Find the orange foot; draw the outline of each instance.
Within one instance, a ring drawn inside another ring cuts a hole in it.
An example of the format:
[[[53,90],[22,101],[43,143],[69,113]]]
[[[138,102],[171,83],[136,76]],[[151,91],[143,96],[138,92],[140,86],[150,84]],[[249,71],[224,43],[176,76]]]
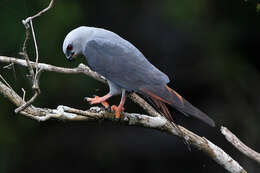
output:
[[[115,111],[115,115],[117,116],[115,116],[117,119],[121,117],[120,116],[121,113],[124,109],[124,107],[113,105],[111,108],[112,111]]]
[[[96,104],[100,103],[106,108],[110,107],[109,106],[108,102],[104,101],[107,100],[103,97],[95,96],[95,98],[86,98],[87,101],[91,103],[89,104]]]

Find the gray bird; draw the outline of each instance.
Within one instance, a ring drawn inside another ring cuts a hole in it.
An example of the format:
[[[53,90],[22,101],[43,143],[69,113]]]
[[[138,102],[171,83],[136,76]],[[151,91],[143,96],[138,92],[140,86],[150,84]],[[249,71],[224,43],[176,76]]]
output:
[[[168,120],[173,121],[172,117],[166,105],[167,104],[173,107],[186,115],[190,115],[199,119],[211,126],[215,126],[214,121],[201,111],[187,101],[175,91],[167,86],[169,79],[167,75],[162,72],[149,62],[141,52],[132,44],[118,35],[110,31],[104,29],[92,27],[81,26],[71,31],[66,37],[63,44],[63,51],[67,59],[71,60],[75,59],[77,55],[81,54],[84,55],[90,67],[95,71],[106,78],[110,89],[109,93],[102,97],[88,98],[86,99],[92,104],[102,103],[105,107],[109,106],[106,100],[112,96],[122,94],[119,106],[112,106],[111,108],[115,113],[117,118],[119,118],[125,102],[126,96],[126,92],[135,92],[140,94],[152,101],[156,107]]]

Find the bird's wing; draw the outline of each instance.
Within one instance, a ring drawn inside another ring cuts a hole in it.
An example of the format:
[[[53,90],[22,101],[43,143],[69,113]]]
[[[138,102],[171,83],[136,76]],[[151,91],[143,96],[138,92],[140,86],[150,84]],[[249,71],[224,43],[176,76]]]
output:
[[[165,104],[166,103],[174,107],[181,112],[191,115],[207,123],[212,126],[215,126],[214,121],[209,118],[208,116],[192,105],[184,99],[177,93],[171,89],[166,85],[169,81],[168,77],[151,64],[134,46],[124,40],[110,39],[111,40],[101,39],[96,39],[88,42],[84,51],[84,55],[86,56],[88,62],[92,69],[104,76],[109,80],[114,83],[120,87],[125,89],[129,91],[135,91],[140,93],[152,99],[152,100],[156,105],[159,110],[172,122],[172,118]]]
[[[91,68],[119,86],[129,91],[137,91],[140,87],[150,85],[160,85],[168,83],[169,81],[168,77],[151,64],[143,55],[141,52],[130,43],[125,40],[121,39],[107,39],[99,38],[87,42],[83,55],[85,55],[88,62]]]

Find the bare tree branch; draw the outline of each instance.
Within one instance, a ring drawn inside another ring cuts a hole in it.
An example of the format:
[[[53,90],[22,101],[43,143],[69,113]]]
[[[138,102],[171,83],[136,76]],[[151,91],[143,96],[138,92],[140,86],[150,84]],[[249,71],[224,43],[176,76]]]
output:
[[[22,55],[23,55],[27,63],[27,66],[29,70],[30,74],[30,76],[33,82],[32,89],[34,90],[34,94],[32,98],[24,104],[15,110],[15,113],[18,113],[26,108],[32,104],[40,94],[39,80],[40,72],[41,71],[38,66],[39,56],[39,54],[37,42],[34,29],[32,20],[37,17],[38,17],[47,11],[53,6],[54,0],[51,0],[47,8],[44,9],[35,15],[33,16],[31,16],[21,22],[24,24],[26,31],[26,35],[23,46],[23,51]],[[35,63],[35,73],[30,63],[29,62],[29,57],[27,53],[27,43],[29,39],[30,31],[30,27],[32,33],[35,49],[35,56],[36,54]]]
[[[98,107],[93,107],[86,111],[81,110],[64,106],[58,106],[57,109],[41,108],[34,107],[32,104],[40,93],[39,82],[39,77],[41,72],[46,71],[70,74],[77,74],[81,73],[90,76],[95,79],[104,83],[106,83],[106,79],[92,70],[87,66],[83,64],[79,64],[79,66],[75,68],[64,68],[42,63],[39,63],[39,57],[38,48],[32,21],[33,19],[38,17],[47,11],[53,6],[54,0],[51,0],[47,8],[44,9],[35,15],[27,18],[22,21],[26,29],[26,35],[23,47],[23,51],[22,55],[24,56],[25,60],[14,58],[12,57],[0,56],[0,62],[15,64],[18,64],[28,68],[31,77],[33,81],[32,89],[36,92],[34,95],[29,101],[25,102],[25,90],[23,90],[23,99],[18,95],[4,79],[0,74],[0,78],[6,83],[0,82],[0,93],[18,107],[15,111],[16,113],[20,113],[35,120],[42,121],[48,120],[52,118],[70,121],[92,121],[103,120],[118,121],[114,118],[114,114],[108,111]],[[162,131],[164,131],[172,135],[178,136],[188,142],[197,149],[201,150],[231,173],[247,173],[239,164],[220,148],[205,138],[195,134],[181,126],[176,125],[170,122],[156,111],[155,111],[153,107],[135,93],[134,93],[129,95],[129,96],[133,101],[141,106],[151,116],[140,114],[123,112],[119,121],[127,125],[132,125],[156,129]],[[35,49],[36,59],[35,57],[35,62],[30,61],[26,50],[26,46],[30,35],[30,27],[32,33]],[[5,68],[9,68],[8,64]],[[180,134],[178,129],[182,132]]]
[[[239,163],[229,156],[227,153],[204,137],[201,137],[195,134],[181,126],[178,126],[181,130],[185,136],[180,135],[172,123],[167,120],[153,109],[152,107],[141,98],[134,93],[130,98],[140,105],[143,108],[151,115],[153,115],[153,117],[146,115],[137,114],[133,113],[129,113],[123,112],[120,121],[121,122],[128,125],[142,126],[143,127],[152,128],[169,133],[169,134],[177,136],[186,140],[193,146],[198,149],[201,150],[231,173],[243,173],[247,172],[239,165]],[[22,114],[36,120],[41,121],[45,121],[52,118],[65,120],[72,121],[96,121],[102,119],[113,121],[117,121],[114,118],[114,113],[101,109],[103,108],[96,107],[86,111],[76,109],[65,106],[60,106],[56,109],[37,108],[30,106],[22,111],[21,114]],[[83,64],[81,64],[75,68],[64,68],[42,63],[37,64],[43,71],[47,71],[61,73],[73,74],[77,74],[81,73],[92,77],[100,81],[105,82],[105,78],[92,71],[90,68]],[[24,102],[21,97],[17,95],[14,91],[6,86],[0,82],[0,92],[17,106],[21,106]],[[4,56],[0,56],[0,62],[13,63],[21,65],[27,67],[25,60],[18,59]],[[33,68],[35,68],[35,62],[30,62]]]
[[[30,75],[29,76],[31,80],[32,78],[33,84],[32,88],[34,91],[34,95],[30,100],[19,107],[15,110],[15,113],[18,113],[26,108],[31,105],[40,93],[39,84],[38,86],[38,81],[35,80],[37,75],[38,75],[38,70],[37,72],[38,67],[34,73],[34,71],[32,65],[30,63],[29,57],[27,53],[27,46],[26,46],[29,39],[30,33],[29,26],[27,25],[25,25],[26,30],[26,34],[25,39],[23,45],[23,52],[21,53],[26,61],[27,67],[29,71]],[[38,57],[38,50],[36,50],[37,54]],[[32,32],[34,33],[33,29],[32,27]],[[37,47],[37,43],[34,44],[36,44],[36,49]],[[35,38],[34,37],[34,41],[35,43]],[[37,64],[36,66],[37,67]]]
[[[241,152],[245,155],[252,159],[253,160],[258,161],[256,162],[260,163],[260,153],[257,152],[252,149],[244,144],[243,142],[236,137],[236,135],[235,135],[227,128],[222,126],[221,128],[221,132],[230,143]]]
[[[29,57],[27,53],[27,46],[26,46],[28,41],[29,41],[30,36],[30,32],[29,28],[30,27],[26,28],[25,39],[24,41],[22,50],[23,52],[19,54],[23,55],[24,59],[26,60],[27,66],[28,69],[31,76],[31,77],[34,76],[34,71],[30,63],[29,64],[29,60],[30,62]]]
[[[6,85],[10,88],[12,89],[12,88],[9,84],[3,77],[0,73],[0,78],[5,84]]]
[[[47,71],[59,73],[70,74],[83,74],[91,77],[103,83],[106,83],[106,78],[93,71],[87,66],[83,64],[79,64],[78,67],[74,68],[69,68],[59,67],[43,63],[39,63],[38,66],[42,71]],[[152,116],[159,116],[160,114],[156,112],[152,106],[151,106],[144,100],[136,94],[134,93],[133,93],[128,96],[132,99],[130,100],[132,100],[140,106],[147,112]],[[27,67],[27,64],[25,60],[15,58],[11,57],[4,56],[0,56],[0,62],[8,63],[12,63],[17,64],[22,66]],[[36,65],[36,63],[35,62],[30,61],[29,65],[30,64],[34,69]]]
[[[29,17],[26,19],[22,21],[24,25],[28,23],[29,23],[29,21],[35,18],[40,16],[47,11],[53,7],[54,1],[55,0],[51,0],[48,6],[49,7],[47,7],[33,16]]]
[[[16,108],[14,112],[17,113],[21,112],[23,110],[32,104],[36,98],[37,98],[38,94],[39,93],[35,92],[32,98],[24,104],[17,108]],[[25,101],[25,97],[23,97],[23,101]]]

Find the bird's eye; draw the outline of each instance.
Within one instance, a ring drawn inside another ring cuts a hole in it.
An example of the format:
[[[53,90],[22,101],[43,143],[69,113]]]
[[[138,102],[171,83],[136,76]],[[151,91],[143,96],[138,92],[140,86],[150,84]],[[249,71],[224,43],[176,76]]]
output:
[[[70,43],[67,47],[67,50],[71,51],[73,48],[73,47]]]

